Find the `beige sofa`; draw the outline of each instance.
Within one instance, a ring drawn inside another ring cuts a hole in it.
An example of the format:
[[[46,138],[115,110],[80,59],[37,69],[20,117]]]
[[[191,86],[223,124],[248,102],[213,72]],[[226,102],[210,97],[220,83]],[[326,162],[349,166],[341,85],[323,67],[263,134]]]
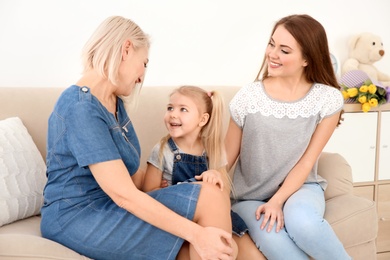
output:
[[[372,201],[353,195],[351,169],[347,162],[338,154],[323,153],[320,158],[319,173],[328,180],[329,186],[326,192],[326,213],[325,217],[329,222],[344,245],[349,254],[356,260],[363,260],[376,259],[375,239],[377,235],[377,217],[375,205]],[[43,157],[45,156],[45,143],[47,128],[47,120],[56,100],[63,89],[49,88],[9,88],[1,87],[0,92],[0,120],[11,117],[19,116],[26,127]],[[59,244],[40,237],[40,216],[33,216],[0,227],[0,259],[88,259]],[[139,101],[138,110],[131,115],[142,146],[142,167],[145,167],[145,160],[152,147],[166,132],[162,119],[169,94],[174,87],[143,87]],[[227,103],[237,91],[239,87],[204,87],[209,90],[220,90],[225,98]],[[228,121],[228,113],[225,120]]]

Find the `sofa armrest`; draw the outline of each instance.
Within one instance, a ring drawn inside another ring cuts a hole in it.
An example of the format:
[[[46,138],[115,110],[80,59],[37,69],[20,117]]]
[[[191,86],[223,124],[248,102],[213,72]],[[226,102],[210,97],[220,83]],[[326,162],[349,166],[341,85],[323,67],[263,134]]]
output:
[[[352,171],[350,166],[346,160],[340,154],[334,153],[323,152],[320,156],[318,164],[318,174],[324,178],[328,181],[328,185],[325,191],[325,199],[328,200],[335,197],[342,195],[348,194],[352,194],[353,190]]]

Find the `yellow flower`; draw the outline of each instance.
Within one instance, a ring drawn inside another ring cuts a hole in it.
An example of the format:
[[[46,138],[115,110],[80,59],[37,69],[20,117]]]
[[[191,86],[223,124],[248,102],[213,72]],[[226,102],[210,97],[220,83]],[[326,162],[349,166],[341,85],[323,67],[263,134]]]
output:
[[[368,89],[369,93],[374,94],[375,94],[376,90],[377,92],[377,88],[374,84],[370,84],[368,87]]]
[[[342,93],[343,96],[345,100],[349,98],[349,95],[347,91],[343,90]]]
[[[347,90],[349,97],[352,97],[350,98],[357,96],[358,92],[358,89],[356,88],[348,88]]]
[[[371,98],[369,101],[370,106],[372,107],[376,107],[378,104],[378,100],[375,98]]]
[[[346,103],[356,103],[361,104],[361,108],[363,112],[367,112],[371,110],[372,107],[376,107],[380,106],[385,103],[390,101],[387,95],[386,88],[378,87],[370,81],[372,80],[367,80],[360,84],[362,85],[357,85],[349,87],[347,85],[343,84],[340,85],[340,90],[343,96]]]
[[[367,102],[363,104],[362,103],[362,108],[363,112],[368,112],[371,108],[370,104]]]
[[[364,95],[363,95],[359,97],[358,100],[361,104],[363,104],[367,102],[367,97]]]
[[[366,85],[362,85],[359,89],[360,92],[366,93],[368,90],[368,86]]]

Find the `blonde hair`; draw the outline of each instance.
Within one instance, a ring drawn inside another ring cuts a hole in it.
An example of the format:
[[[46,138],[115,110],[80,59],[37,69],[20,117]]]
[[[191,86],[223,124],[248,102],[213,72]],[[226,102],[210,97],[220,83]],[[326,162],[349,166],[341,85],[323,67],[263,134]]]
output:
[[[135,51],[136,50],[142,48],[150,48],[150,40],[148,35],[144,33],[140,27],[131,20],[120,16],[111,16],[104,20],[95,31],[87,42],[82,50],[81,56],[83,68],[83,73],[94,69],[102,78],[108,79],[111,83],[115,85],[117,84],[119,69],[122,58],[122,45],[126,40],[130,40]],[[137,107],[137,97],[142,87],[143,82],[136,84],[136,85],[130,96],[120,96],[124,103],[125,108],[128,113]]]
[[[95,70],[101,76],[107,79],[116,85],[120,63],[121,63],[122,47],[123,43],[127,40],[130,40],[135,50],[145,47],[150,48],[150,41],[148,35],[146,35],[138,25],[131,20],[120,16],[111,16],[104,20],[99,26],[86,43],[82,51],[81,57],[83,66],[83,73],[84,73],[90,70]]]
[[[198,106],[198,110],[209,114],[209,119],[205,126],[203,126],[200,132],[202,143],[208,158],[208,169],[215,169],[219,170],[222,166],[223,160],[225,157],[225,149],[223,135],[224,103],[223,98],[219,92],[214,91],[208,92],[201,88],[194,86],[181,86],[173,91],[170,95],[171,96],[176,93],[192,98]],[[169,134],[161,139],[160,144],[160,161],[162,161],[163,152],[163,148],[170,137]]]

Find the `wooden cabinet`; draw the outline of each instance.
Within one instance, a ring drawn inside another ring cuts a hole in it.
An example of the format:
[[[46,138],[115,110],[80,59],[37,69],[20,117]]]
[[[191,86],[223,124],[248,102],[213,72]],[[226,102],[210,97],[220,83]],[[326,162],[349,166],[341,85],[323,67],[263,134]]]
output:
[[[346,104],[344,107],[344,120],[341,125],[337,128],[323,151],[339,153],[345,157],[352,169],[354,185],[354,193],[359,196],[374,200],[376,202],[378,214],[378,228],[377,247],[378,259],[389,259],[390,253],[390,104],[388,103],[367,113],[363,113],[359,104]]]
[[[380,136],[379,144],[380,148],[379,161],[378,179],[381,180],[390,180],[390,111],[386,111],[381,113]]]
[[[340,126],[334,130],[333,135],[324,149],[326,151],[330,151],[340,153],[348,162],[351,166],[352,170],[354,183],[363,182],[369,182],[374,181],[375,173],[376,144],[377,128],[377,112],[370,113],[345,113],[343,116],[344,120]]]

